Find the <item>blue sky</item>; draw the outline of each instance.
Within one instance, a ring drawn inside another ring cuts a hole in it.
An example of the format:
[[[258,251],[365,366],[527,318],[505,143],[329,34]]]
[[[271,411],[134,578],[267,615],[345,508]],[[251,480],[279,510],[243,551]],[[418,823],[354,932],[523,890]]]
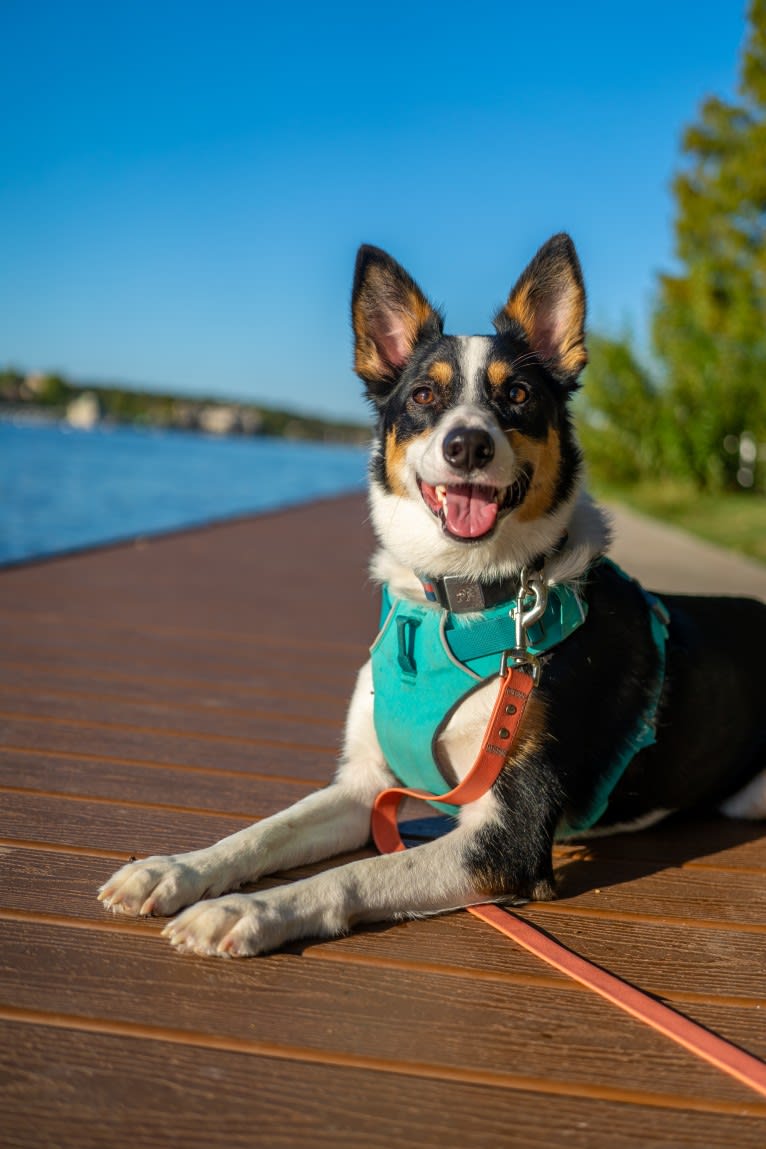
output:
[[[656,273],[673,265],[671,177],[680,164],[680,136],[707,94],[734,95],[746,4],[737,0],[643,0],[640,4],[604,2],[345,4],[238,2],[81,2],[0,0],[4,109],[0,119],[0,365],[62,372],[71,378],[247,399],[354,418],[367,416],[351,362],[348,307],[354,252],[361,241],[388,249],[447,312],[448,331],[487,331],[491,315],[538,246],[557,230],[570,231],[584,263],[592,326],[617,333],[627,326],[645,340]]]

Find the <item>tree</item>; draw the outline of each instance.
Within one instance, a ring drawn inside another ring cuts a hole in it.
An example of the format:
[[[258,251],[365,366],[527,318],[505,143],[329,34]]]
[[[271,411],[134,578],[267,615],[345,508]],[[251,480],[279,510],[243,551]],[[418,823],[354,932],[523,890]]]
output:
[[[677,429],[665,463],[673,470],[689,474],[702,489],[737,487],[738,455],[732,448],[746,433],[760,443],[766,442],[766,0],[752,0],[737,103],[731,105],[716,97],[705,100],[698,121],[686,131],[682,146],[688,162],[673,184],[677,203],[676,251],[680,267],[677,273],[661,276],[653,327],[655,349],[665,372],[665,399]]]
[[[637,357],[628,338],[611,338],[591,333],[588,339],[589,360],[584,385],[576,399],[579,433],[590,470],[603,481],[619,484],[633,483],[663,467],[663,422],[664,398]]]

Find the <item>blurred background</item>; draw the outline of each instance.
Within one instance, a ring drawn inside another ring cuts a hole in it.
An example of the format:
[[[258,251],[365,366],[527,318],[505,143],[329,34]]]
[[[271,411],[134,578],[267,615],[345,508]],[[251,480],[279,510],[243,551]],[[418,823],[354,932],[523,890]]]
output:
[[[480,333],[537,247],[556,231],[568,230],[578,247],[589,293],[591,360],[575,410],[598,490],[766,561],[766,0],[647,0],[639,7],[598,2],[373,5],[239,2],[29,3],[5,0],[0,6],[5,111],[0,123],[0,563],[362,486],[369,417],[352,371],[348,303],[355,248],[363,241],[386,247],[446,311],[448,331]]]

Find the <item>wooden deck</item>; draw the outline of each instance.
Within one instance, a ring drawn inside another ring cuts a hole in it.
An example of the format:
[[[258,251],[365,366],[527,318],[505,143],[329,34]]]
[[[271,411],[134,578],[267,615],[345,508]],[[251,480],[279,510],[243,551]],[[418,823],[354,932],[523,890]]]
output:
[[[361,498],[354,496],[269,516],[0,572],[0,1063],[0,1142],[7,1147],[279,1146],[552,1146],[762,1146],[766,1138],[766,1101],[547,968],[467,913],[382,927],[243,963],[180,957],[159,937],[160,922],[115,920],[95,902],[96,886],[130,855],[195,848],[276,810],[331,778],[348,693],[375,626],[376,607],[364,573],[371,544]],[[523,911],[556,937],[763,1058],[766,1054],[766,841],[760,826],[714,820],[560,849],[561,900]],[[289,693],[299,671],[315,683],[310,695]]]

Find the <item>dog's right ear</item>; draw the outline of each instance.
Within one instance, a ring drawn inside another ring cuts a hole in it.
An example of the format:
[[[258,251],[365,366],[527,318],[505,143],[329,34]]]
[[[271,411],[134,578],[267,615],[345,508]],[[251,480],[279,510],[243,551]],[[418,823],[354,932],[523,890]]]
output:
[[[367,385],[368,394],[375,401],[385,397],[398,380],[418,341],[424,338],[435,339],[443,332],[443,318],[404,269],[382,250],[373,246],[363,245],[357,255],[352,296],[352,321],[355,338],[355,370]]]

